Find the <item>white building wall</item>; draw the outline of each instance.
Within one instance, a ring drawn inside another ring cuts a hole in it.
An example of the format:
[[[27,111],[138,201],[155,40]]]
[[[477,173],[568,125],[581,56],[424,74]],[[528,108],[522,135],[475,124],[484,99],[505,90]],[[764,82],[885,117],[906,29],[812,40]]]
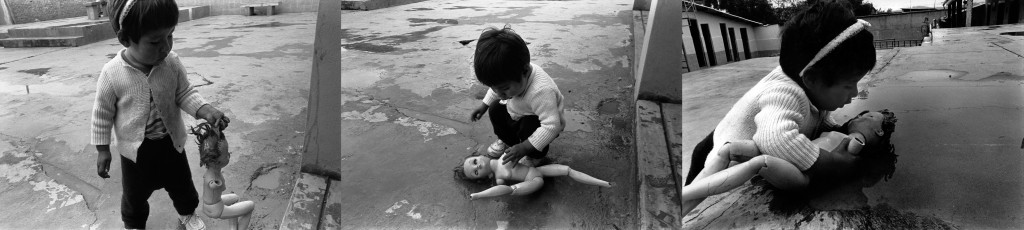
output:
[[[699,25],[707,23],[713,47],[713,50],[704,50],[705,56],[711,58],[708,54],[713,52],[715,57],[715,65],[720,65],[728,63],[723,35],[720,24],[725,23],[727,28],[724,35],[728,36],[728,28],[733,28],[735,35],[734,40],[730,41],[730,45],[729,49],[732,49],[731,44],[735,42],[738,54],[733,62],[747,59],[744,53],[744,48],[742,43],[742,37],[741,28],[746,28],[748,39],[748,44],[752,58],[758,57],[759,47],[763,45],[758,43],[759,36],[756,29],[761,27],[752,24],[698,11],[696,12],[683,12],[683,34],[684,50],[687,63],[691,71],[701,69],[698,65],[697,55],[690,32],[688,19],[697,19],[697,24],[692,26],[697,26],[702,33],[705,31]],[[697,34],[702,47],[706,47],[703,34]],[[704,68],[711,67],[710,59],[707,64]]]

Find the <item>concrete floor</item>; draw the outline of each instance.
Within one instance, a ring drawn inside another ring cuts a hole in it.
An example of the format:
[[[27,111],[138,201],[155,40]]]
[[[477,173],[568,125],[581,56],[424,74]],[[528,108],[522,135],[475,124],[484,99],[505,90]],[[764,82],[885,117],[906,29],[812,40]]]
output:
[[[119,160],[112,161],[111,178],[105,180],[96,176],[96,147],[89,145],[90,116],[95,93],[96,78],[101,68],[122,47],[114,38],[79,47],[0,49],[0,141],[0,202],[6,207],[0,211],[0,229],[119,229],[123,227],[120,218],[121,175]],[[224,171],[228,186],[227,191],[257,202],[252,224],[253,229],[277,229],[295,180],[302,146],[316,15],[312,13],[279,14],[271,17],[217,16],[181,23],[176,29],[174,50],[180,55],[191,81],[205,98],[233,119],[227,135],[234,155],[232,162]],[[177,226],[177,216],[165,192],[159,190],[149,199],[152,207],[148,228],[171,229]],[[186,148],[196,186],[202,183],[203,168],[198,166],[196,145],[190,143]],[[211,229],[224,229],[227,222],[202,217]],[[194,120],[187,118],[186,124],[196,124]]]
[[[993,27],[979,27],[936,30],[936,42],[929,46],[879,50],[877,68],[859,83],[862,94],[836,113],[837,120],[845,121],[863,110],[891,109],[895,112],[899,120],[892,138],[898,156],[893,177],[872,186],[852,183],[812,192],[812,196],[794,197],[776,192],[765,182],[757,179],[731,192],[711,197],[683,218],[684,228],[699,229],[743,228],[762,229],[795,228],[891,229],[896,228],[945,229],[1018,229],[1024,226],[1024,178],[1020,177],[1024,170],[1021,146],[1024,99],[1024,40],[1019,36],[998,35],[1003,32],[1024,31],[1024,24]],[[695,130],[702,135],[684,135],[684,156],[689,156],[693,146],[713,128],[733,103],[777,63],[777,58],[761,58],[684,75],[684,130]]]
[[[371,11],[342,11],[342,42],[342,178],[343,228],[573,228],[630,229],[636,226],[635,152],[633,145],[633,114],[631,66],[631,1],[465,1],[443,0],[416,3]],[[567,126],[551,146],[549,156],[553,161],[617,184],[609,189],[583,185],[566,178],[546,179],[544,188],[526,197],[508,197],[469,201],[468,194],[489,187],[456,180],[451,170],[474,149],[488,145],[496,139],[488,120],[469,122],[468,115],[487,89],[475,80],[471,64],[475,42],[464,46],[457,41],[476,39],[486,26],[500,27],[508,23],[529,42],[533,62],[541,66],[553,77],[566,98],[565,111]]]

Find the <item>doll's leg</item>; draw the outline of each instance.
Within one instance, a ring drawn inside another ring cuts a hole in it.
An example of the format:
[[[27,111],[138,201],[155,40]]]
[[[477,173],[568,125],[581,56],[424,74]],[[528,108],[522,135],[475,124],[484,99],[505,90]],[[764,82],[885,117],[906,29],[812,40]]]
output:
[[[761,153],[757,148],[755,142],[752,140],[740,140],[726,143],[723,147],[723,151],[720,151],[720,157],[728,159],[731,161],[741,162],[745,162],[757,156],[761,155]]]
[[[237,227],[234,229],[248,229],[248,225],[250,220],[251,214],[255,207],[255,203],[252,201],[238,201],[238,202],[229,206],[225,206],[222,213],[221,218],[224,219],[229,219],[232,224],[232,227]]]
[[[731,151],[735,148],[741,148],[745,146],[744,142],[736,142],[736,144],[730,142],[718,148],[718,152],[714,152],[707,154],[707,158],[703,169],[692,181],[689,185],[682,188],[685,194],[687,190],[687,187],[692,186],[703,179],[719,172],[729,166]],[[684,196],[682,200],[682,205],[683,215],[687,214],[704,200],[708,195],[702,196],[694,196],[694,198],[687,198]]]
[[[746,162],[738,164],[734,166],[713,174],[707,177],[693,181],[694,182],[682,188],[682,200],[686,201],[689,200],[699,199],[729,191],[743,184],[757,174],[761,169],[765,167],[765,158],[769,156],[758,156]]]
[[[542,175],[547,177],[560,176],[568,176],[578,182],[586,184],[599,186],[606,187],[610,187],[613,185],[611,183],[603,180],[598,179],[586,174],[572,169],[568,166],[559,164],[551,164],[543,166],[537,168],[542,174]]]
[[[227,205],[231,205],[239,201],[240,199],[238,195],[236,194],[225,194],[221,196],[222,203],[227,206]]]

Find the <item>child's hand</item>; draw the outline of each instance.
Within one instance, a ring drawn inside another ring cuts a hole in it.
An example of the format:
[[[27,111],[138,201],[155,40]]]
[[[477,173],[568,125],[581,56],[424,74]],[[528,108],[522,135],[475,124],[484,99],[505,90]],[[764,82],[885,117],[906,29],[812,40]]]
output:
[[[486,104],[482,104],[471,113],[471,117],[470,120],[474,122],[482,118],[485,113],[486,113],[489,106]]]
[[[230,121],[224,114],[224,113],[215,108],[211,105],[208,104],[201,107],[198,113],[200,117],[208,122],[212,123],[215,127],[219,127],[221,130],[226,129]]]
[[[109,168],[111,161],[111,154],[108,148],[107,150],[98,150],[97,165],[97,171],[98,175],[102,178],[109,178]]]
[[[531,152],[538,151],[528,142],[524,141],[524,142],[514,145],[506,150],[502,158],[502,165],[507,164],[511,162],[514,163],[518,162],[521,158],[525,157],[529,153],[533,153]]]

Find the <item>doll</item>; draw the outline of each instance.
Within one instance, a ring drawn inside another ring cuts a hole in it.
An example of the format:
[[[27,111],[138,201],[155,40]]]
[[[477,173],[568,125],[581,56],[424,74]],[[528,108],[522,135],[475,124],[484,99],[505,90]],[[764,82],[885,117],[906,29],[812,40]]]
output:
[[[724,158],[734,161],[746,161],[682,187],[682,201],[702,198],[725,192],[740,186],[755,175],[760,175],[773,186],[785,190],[799,190],[805,188],[813,177],[832,180],[864,173],[857,171],[880,171],[869,162],[879,159],[891,159],[890,162],[894,162],[895,156],[890,140],[896,121],[895,114],[887,110],[876,111],[864,111],[839,128],[847,133],[831,132],[824,133],[812,142],[823,150],[813,165],[807,171],[800,171],[792,164],[779,158],[761,154],[752,140],[743,140],[727,142],[725,147],[718,154]],[[829,154],[836,148],[846,148],[852,155]],[[880,170],[888,178],[893,173],[894,165]]]
[[[515,162],[502,164],[500,158],[494,160],[490,156],[473,154],[464,159],[463,163],[454,168],[455,177],[460,179],[471,180],[478,182],[486,182],[486,179],[493,178],[497,185],[483,191],[470,194],[470,200],[475,199],[508,195],[524,195],[533,193],[543,185],[543,177],[567,176],[579,182],[586,184],[611,188],[613,184],[590,176],[581,172],[576,171],[565,165],[552,164],[536,167],[532,167]],[[509,181],[520,181],[510,186],[505,184]]]
[[[191,129],[191,133],[197,137],[200,155],[200,166],[206,166],[207,170],[204,178],[202,199],[203,203],[202,210],[205,215],[211,218],[226,219],[230,221],[231,229],[248,229],[251,214],[256,204],[252,201],[240,201],[240,197],[235,194],[222,194],[226,188],[224,178],[220,170],[230,162],[230,156],[227,143],[221,128],[214,128],[211,124],[204,122]]]

